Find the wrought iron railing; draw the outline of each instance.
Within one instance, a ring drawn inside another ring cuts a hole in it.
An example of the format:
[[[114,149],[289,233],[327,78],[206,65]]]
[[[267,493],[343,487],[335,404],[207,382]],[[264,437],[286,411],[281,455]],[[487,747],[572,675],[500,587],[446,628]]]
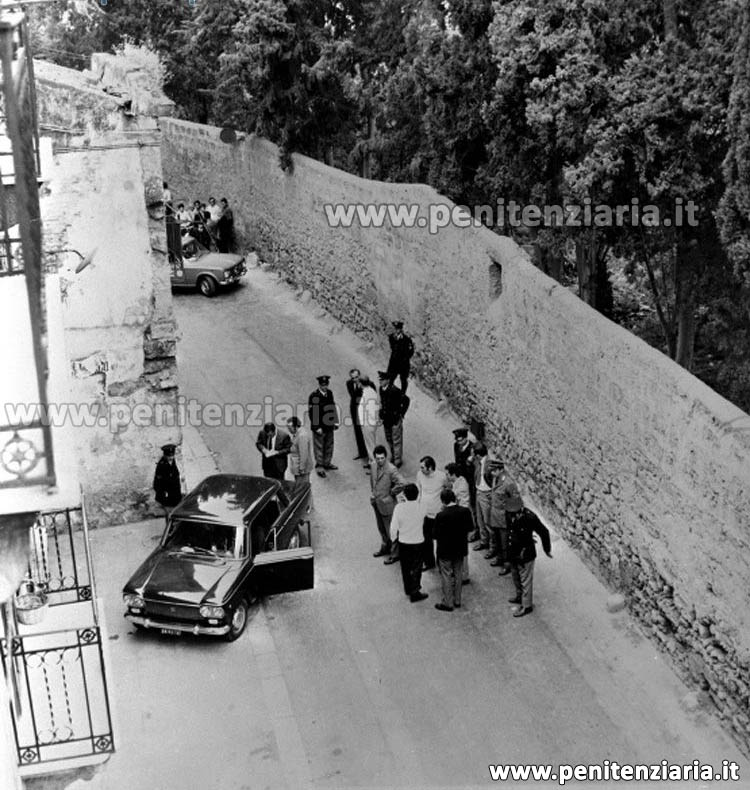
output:
[[[16,698],[12,707],[18,766],[24,766],[114,752],[114,743],[100,628],[93,626],[88,628],[12,637],[0,640],[0,652],[6,676],[13,675],[16,679]]]
[[[99,759],[115,750],[100,626],[85,504],[82,495],[80,507],[41,512],[30,532],[31,552],[27,583],[45,594],[45,606],[58,607],[54,614],[50,611],[30,626],[19,625],[20,614],[4,606],[0,652],[4,673],[11,691],[11,710],[18,764],[21,768],[85,757]],[[45,621],[58,624],[44,629]]]
[[[36,524],[32,529],[32,550],[30,574],[34,582],[45,587],[50,606],[86,601],[92,601],[94,621],[98,625],[94,579],[89,549],[88,526],[83,505],[79,507],[40,512]]]

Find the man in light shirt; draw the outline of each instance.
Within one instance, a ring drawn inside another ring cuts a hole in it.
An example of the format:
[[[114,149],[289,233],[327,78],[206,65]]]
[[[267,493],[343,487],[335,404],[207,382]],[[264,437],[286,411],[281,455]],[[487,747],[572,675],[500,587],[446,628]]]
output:
[[[488,550],[490,545],[490,519],[492,484],[489,472],[489,458],[486,446],[478,441],[474,448],[474,455],[476,502],[476,517],[477,525],[480,535],[480,542],[474,547],[475,551]],[[492,552],[487,552],[484,557],[488,559],[493,556]]]
[[[412,602],[418,602],[427,598],[428,594],[421,591],[421,575],[423,556],[423,526],[424,518],[421,505],[418,501],[419,489],[413,482],[405,486],[403,493],[406,500],[395,505],[390,525],[390,536],[393,543],[398,541],[399,553],[404,590]]]
[[[310,474],[314,468],[314,452],[312,435],[308,429],[303,426],[301,420],[295,415],[286,420],[291,437],[291,444],[288,458],[289,470],[295,481],[295,491],[310,482]]]
[[[420,470],[417,474],[416,482],[419,489],[419,501],[423,509],[424,521],[424,561],[423,570],[429,570],[436,567],[434,548],[434,521],[435,517],[442,507],[440,495],[445,485],[445,477],[437,472],[435,459],[430,456],[425,456],[420,459]]]

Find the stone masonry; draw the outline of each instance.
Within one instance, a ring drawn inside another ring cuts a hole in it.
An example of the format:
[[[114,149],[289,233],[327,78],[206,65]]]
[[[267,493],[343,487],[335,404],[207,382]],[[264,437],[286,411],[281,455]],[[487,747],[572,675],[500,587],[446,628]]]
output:
[[[160,408],[175,414],[177,401],[176,358],[177,331],[172,311],[163,204],[160,135],[154,116],[169,112],[171,103],[152,88],[141,68],[113,55],[94,55],[90,72],[80,72],[41,62],[35,62],[40,132],[53,140],[54,166],[44,176],[41,208],[47,265],[60,271],[66,342],[72,380],[73,405],[86,408],[89,419],[75,428],[81,478],[92,525],[118,524],[159,512],[150,486],[161,443],[181,441],[180,426],[155,425],[153,416]],[[75,274],[81,257],[94,252],[90,265]]]
[[[664,356],[588,307],[570,292],[532,266],[526,254],[510,240],[484,229],[448,227],[433,235],[420,228],[330,228],[323,209],[325,203],[419,204],[425,217],[429,204],[450,203],[425,185],[387,184],[364,180],[296,155],[292,174],[281,172],[276,147],[253,136],[225,145],[215,128],[163,118],[163,166],[176,198],[226,196],[234,209],[238,237],[300,288],[308,289],[331,313],[366,339],[385,345],[390,319],[403,318],[418,347],[416,366],[420,380],[451,402],[461,415],[485,421],[490,440],[514,470],[525,493],[610,586],[625,595],[631,612],[733,733],[746,753],[750,752],[750,418]]]

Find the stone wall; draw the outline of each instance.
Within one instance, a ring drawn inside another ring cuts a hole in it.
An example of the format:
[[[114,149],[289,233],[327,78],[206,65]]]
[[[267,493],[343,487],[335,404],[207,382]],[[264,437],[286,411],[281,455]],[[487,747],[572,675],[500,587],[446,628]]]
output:
[[[161,136],[153,117],[137,112],[137,105],[151,107],[147,99],[133,100],[133,80],[116,92],[111,75],[128,74],[127,63],[111,68],[109,55],[100,63],[95,57],[96,74],[80,72],[39,62],[35,64],[41,133],[53,139],[54,162],[44,173],[41,205],[46,265],[59,271],[62,290],[66,346],[72,381],[72,403],[87,408],[88,424],[80,421],[75,430],[81,480],[93,526],[124,523],[162,510],[154,502],[151,487],[154,468],[163,442],[181,442],[181,428],[155,425],[151,416],[160,409],[177,410],[176,357],[177,330],[172,311],[162,196]],[[93,253],[90,264],[77,274],[80,257]],[[156,98],[155,107],[165,112],[169,104]]]
[[[535,269],[517,245],[484,229],[445,228],[433,236],[422,228],[329,228],[323,203],[418,203],[426,216],[428,204],[448,202],[427,186],[369,182],[303,157],[295,157],[293,175],[280,171],[276,147],[253,136],[232,144],[221,143],[218,129],[162,118],[164,171],[176,195],[186,199],[227,196],[234,208],[239,238],[364,337],[383,344],[389,320],[403,318],[418,347],[416,366],[421,381],[449,399],[461,415],[485,420],[490,438],[513,468],[525,492],[607,583],[626,594],[630,610],[717,712],[747,752],[750,745],[750,473],[750,418],[654,349],[590,309],[567,290]]]

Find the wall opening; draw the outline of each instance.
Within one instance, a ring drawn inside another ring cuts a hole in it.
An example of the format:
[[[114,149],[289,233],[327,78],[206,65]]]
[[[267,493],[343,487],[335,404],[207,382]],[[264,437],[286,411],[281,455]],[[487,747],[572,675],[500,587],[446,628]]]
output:
[[[502,265],[491,258],[489,269],[490,299],[496,299],[501,295],[503,290],[502,275]]]

